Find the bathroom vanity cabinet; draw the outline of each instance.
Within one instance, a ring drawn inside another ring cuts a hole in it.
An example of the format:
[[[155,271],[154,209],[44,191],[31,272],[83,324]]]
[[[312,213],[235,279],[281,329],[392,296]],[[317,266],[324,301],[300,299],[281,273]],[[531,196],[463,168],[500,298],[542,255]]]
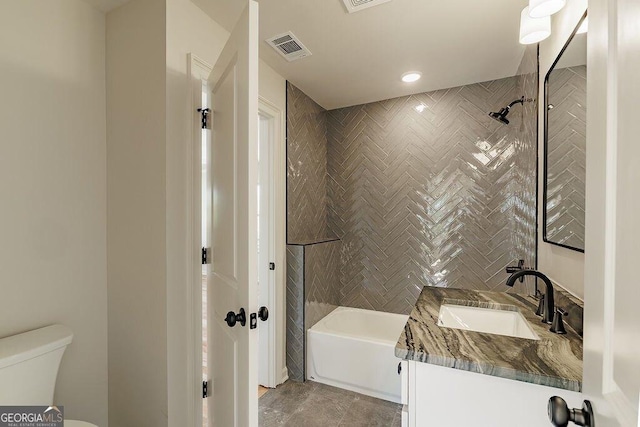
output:
[[[402,398],[403,408],[402,427],[451,427],[470,426],[493,427],[539,427],[551,425],[547,415],[547,402],[551,396],[559,396],[565,399],[570,407],[580,407],[582,403],[581,393],[534,384],[414,361],[404,361],[402,371]]]
[[[401,360],[401,402],[403,406],[403,427],[457,427],[469,425],[487,427],[538,427],[550,425],[547,413],[547,403],[552,396],[561,396],[570,407],[580,407],[582,402],[582,337],[567,325],[567,335],[553,334],[535,313],[536,300],[528,296],[496,292],[474,291],[460,289],[424,287],[396,345],[395,354]],[[466,324],[459,327],[448,325],[442,310],[455,312]]]

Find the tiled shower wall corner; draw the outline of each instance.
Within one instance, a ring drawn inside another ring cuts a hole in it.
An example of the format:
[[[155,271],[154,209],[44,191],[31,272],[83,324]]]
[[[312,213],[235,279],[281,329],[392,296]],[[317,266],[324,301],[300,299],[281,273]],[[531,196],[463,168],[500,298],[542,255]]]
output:
[[[295,245],[287,245],[287,267],[286,290],[286,363],[289,379],[296,381],[304,381],[305,358],[304,345],[305,334],[304,325],[304,293],[303,288],[304,272],[304,247]]]
[[[550,103],[554,105],[549,122],[548,162],[547,211],[547,238],[552,241],[579,248],[584,248],[586,156],[586,81],[587,67],[583,65],[554,70],[549,81]]]
[[[287,303],[287,365],[290,378],[295,381],[303,381],[305,377],[305,348],[306,330],[336,307],[339,297],[338,259],[340,242],[330,236],[328,229],[327,169],[326,111],[294,86],[287,82],[287,297],[293,300]]]
[[[339,289],[338,266],[340,247],[340,240],[329,241],[300,245],[287,245],[287,366],[290,380],[301,381],[305,380],[306,340],[306,331],[338,306],[339,298]]]

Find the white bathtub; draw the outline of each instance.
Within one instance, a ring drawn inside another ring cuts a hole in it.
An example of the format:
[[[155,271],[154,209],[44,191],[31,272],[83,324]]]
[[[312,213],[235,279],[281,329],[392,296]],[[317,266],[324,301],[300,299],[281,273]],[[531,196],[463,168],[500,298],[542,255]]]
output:
[[[307,331],[307,379],[382,399],[399,403],[401,386],[398,365],[400,361],[394,354],[394,348],[409,316],[347,307],[338,307]]]

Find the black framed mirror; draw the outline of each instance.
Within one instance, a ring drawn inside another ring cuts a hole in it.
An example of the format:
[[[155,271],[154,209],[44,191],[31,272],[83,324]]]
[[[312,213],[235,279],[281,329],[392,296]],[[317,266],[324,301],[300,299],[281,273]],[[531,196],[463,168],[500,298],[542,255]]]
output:
[[[585,218],[586,124],[587,32],[587,14],[585,13],[545,77],[544,157],[543,222],[543,239],[546,242],[584,253]]]

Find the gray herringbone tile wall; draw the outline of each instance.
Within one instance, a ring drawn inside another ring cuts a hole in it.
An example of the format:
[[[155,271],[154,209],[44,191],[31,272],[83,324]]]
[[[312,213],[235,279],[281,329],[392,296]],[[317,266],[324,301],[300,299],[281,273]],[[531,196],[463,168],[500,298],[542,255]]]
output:
[[[287,245],[287,299],[286,312],[287,316],[286,327],[287,332],[286,355],[289,378],[294,381],[299,382],[305,380],[306,336],[305,332],[339,305],[339,257],[341,244],[339,240],[333,240],[318,243]]]
[[[514,189],[516,195],[515,200],[522,201],[517,203],[519,221],[514,225],[515,231],[512,235],[512,245],[520,252],[525,253],[526,267],[537,268],[538,204],[538,103],[539,78],[538,59],[538,46],[529,45],[526,49],[516,74],[517,82],[517,94],[531,100],[523,105],[520,111],[521,120],[516,137],[517,143],[525,147],[516,158],[515,173],[519,174],[517,181],[524,184]],[[536,279],[529,277],[524,279],[526,286],[520,289],[527,289],[528,293],[533,293],[536,286]]]
[[[288,124],[289,140],[288,231],[309,229],[290,236],[335,235],[341,239],[339,258],[339,305],[409,314],[422,285],[506,290],[504,268],[522,257],[529,266],[535,266],[536,246],[536,171],[537,123],[535,103],[514,107],[508,127],[491,120],[487,114],[522,96],[537,99],[537,57],[531,48],[524,56],[519,76],[330,111],[325,115],[308,105],[312,101],[292,85],[288,85]],[[532,292],[532,281],[525,287],[516,287],[515,292]],[[326,152],[321,145],[323,123],[326,127]],[[309,143],[295,135],[315,135]],[[323,229],[322,219],[327,215],[327,231],[312,232]],[[321,177],[323,157],[326,161],[326,176]],[[323,200],[328,204],[328,212],[316,202]]]
[[[305,304],[305,331],[312,327],[340,304],[339,279],[339,267],[341,242],[338,240],[305,246],[304,282]]]
[[[300,382],[304,380],[305,368],[305,349],[304,344],[305,340],[304,317],[304,288],[303,284],[304,276],[304,246],[287,245],[287,267],[286,290],[286,363],[289,379]]]
[[[576,248],[584,249],[585,219],[586,124],[586,65],[553,70],[548,83],[549,103],[555,107],[548,112],[549,120],[548,128],[547,159],[548,164],[547,177],[547,239]]]
[[[321,240],[329,236],[327,224],[327,176],[326,111],[301,91],[291,84],[287,82],[287,239],[287,243],[303,243]]]

